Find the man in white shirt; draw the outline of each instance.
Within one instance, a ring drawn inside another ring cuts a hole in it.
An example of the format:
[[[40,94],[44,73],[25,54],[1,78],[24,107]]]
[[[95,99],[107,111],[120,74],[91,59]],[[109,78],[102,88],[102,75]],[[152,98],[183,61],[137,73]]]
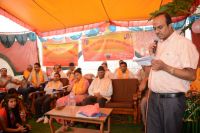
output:
[[[1,71],[0,83],[0,87],[4,88],[8,89],[7,90],[11,88],[15,88],[17,90],[20,86],[21,82],[19,80],[15,79],[11,76],[9,75],[7,75],[7,69],[5,68],[1,68],[0,72]]]
[[[96,78],[94,79],[89,87],[88,91],[89,95],[86,99],[83,100],[82,105],[86,105],[90,104],[99,103],[100,108],[101,107],[104,107],[106,102],[110,100],[111,98],[112,93],[113,95],[113,91],[111,79],[103,77],[105,76],[105,71],[103,67],[101,66],[99,66],[98,71],[98,78]]]
[[[191,41],[180,35],[175,31],[173,30],[171,17],[166,13],[160,13],[153,18],[153,26],[156,34],[159,39],[158,43],[152,43],[149,48],[150,54],[156,56],[152,61],[152,65],[150,73],[149,78],[148,86],[151,91],[151,95],[149,97],[148,101],[147,124],[147,133],[181,133],[182,125],[182,120],[185,109],[185,92],[187,92],[189,88],[190,82],[195,79],[195,70],[197,66],[198,62],[199,56],[198,52],[195,46]]]
[[[113,79],[114,74],[113,76],[113,74],[108,68],[107,62],[103,62],[101,65],[101,67],[102,65],[105,71],[105,78],[108,78]]]
[[[54,66],[53,70],[55,70],[51,73],[50,78],[51,79],[55,78],[54,77],[54,74],[57,73],[59,73],[61,77],[59,78],[67,78],[67,76],[62,70],[62,69],[61,65],[57,64],[55,65]]]
[[[20,86],[20,81],[17,81],[19,80],[13,78],[12,76],[8,75],[7,74],[7,69],[5,68],[1,68],[0,71],[1,75],[0,80],[0,101],[5,97],[6,93],[6,91],[7,91],[12,88],[15,88],[17,91]]]

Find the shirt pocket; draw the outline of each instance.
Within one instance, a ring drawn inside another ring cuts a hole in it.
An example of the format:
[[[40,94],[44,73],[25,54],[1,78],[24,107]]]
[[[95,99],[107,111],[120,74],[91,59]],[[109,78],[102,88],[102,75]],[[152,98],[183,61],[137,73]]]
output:
[[[174,52],[170,51],[168,52],[164,52],[161,57],[161,61],[162,60],[167,64],[171,66],[175,66],[173,67],[177,66],[175,67],[180,67],[181,63],[180,65],[179,56],[178,54],[175,50]]]

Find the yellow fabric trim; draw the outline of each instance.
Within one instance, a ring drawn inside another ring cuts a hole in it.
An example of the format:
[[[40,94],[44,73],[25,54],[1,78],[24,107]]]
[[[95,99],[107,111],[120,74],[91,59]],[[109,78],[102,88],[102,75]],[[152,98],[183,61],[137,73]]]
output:
[[[38,73],[39,77],[38,81],[37,78],[35,70],[33,70],[32,73],[31,77],[32,76],[31,78],[32,82],[34,85],[38,85],[44,82],[44,76],[42,71],[41,69]]]
[[[125,77],[123,76],[124,74],[122,72],[120,68],[118,68],[117,71],[117,78],[120,79],[128,79],[129,77],[129,71],[127,69],[125,73]]]
[[[29,78],[31,72],[27,70],[25,70],[23,74],[24,78],[27,79]]]

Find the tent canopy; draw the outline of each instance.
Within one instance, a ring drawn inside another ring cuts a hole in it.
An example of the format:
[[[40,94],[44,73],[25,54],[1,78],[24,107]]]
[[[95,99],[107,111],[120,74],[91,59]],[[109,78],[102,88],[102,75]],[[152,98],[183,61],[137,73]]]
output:
[[[19,0],[15,1],[11,0],[1,0],[0,2],[1,14],[10,18],[14,20],[18,23],[38,33],[42,33],[64,29],[102,22],[123,21],[147,20],[150,16],[149,14],[154,11],[159,9],[160,6],[172,1],[173,0]]]

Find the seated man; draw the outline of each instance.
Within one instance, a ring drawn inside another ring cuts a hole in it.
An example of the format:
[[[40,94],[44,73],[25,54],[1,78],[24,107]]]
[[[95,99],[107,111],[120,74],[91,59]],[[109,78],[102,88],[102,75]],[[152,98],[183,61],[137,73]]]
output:
[[[51,101],[56,97],[53,95],[56,90],[62,90],[63,85],[61,81],[60,80],[60,75],[59,73],[55,73],[54,76],[53,80],[48,82],[44,90],[46,92],[44,96],[40,97],[37,98],[35,104],[36,111],[36,115],[38,118],[39,119],[35,122],[39,122],[43,120],[44,120],[44,123],[48,123],[48,119],[46,115],[44,118],[44,113],[45,113],[50,110],[50,105]]]
[[[101,65],[101,67],[102,65],[105,71],[105,78],[108,78],[113,79],[113,74],[108,68],[107,62],[103,62]]]
[[[20,83],[22,83],[18,80],[13,78],[12,76],[8,75],[7,74],[7,69],[5,68],[1,68],[0,70],[1,74],[0,81],[0,88],[3,88],[1,89],[0,90],[0,102],[5,96],[5,92],[9,90],[11,88],[15,88],[17,91],[20,86]]]
[[[28,92],[32,92],[40,90],[43,90],[44,86],[45,88],[45,83],[48,81],[46,73],[41,70],[41,67],[39,63],[35,63],[34,65],[34,69],[31,73],[28,80],[30,84],[30,87]]]
[[[21,82],[21,88],[23,88],[24,89],[28,87],[28,80],[33,68],[32,65],[28,65],[27,69],[23,72],[23,80]]]
[[[114,78],[117,79],[127,79],[134,78],[134,76],[130,70],[128,70],[127,65],[127,63],[126,62],[121,62],[120,65],[120,69],[117,69],[114,74]]]
[[[8,75],[7,74],[7,69],[6,68],[2,68],[0,71],[1,71],[1,78],[0,76],[1,87],[8,89],[7,90],[11,88],[15,88],[16,90],[20,87],[20,83],[22,83],[18,80],[13,78],[12,76]]]
[[[66,74],[70,84],[71,84],[71,83],[74,79],[74,77],[75,65],[72,61],[70,64],[69,62],[69,69],[67,73]]]
[[[114,73],[115,72],[118,71],[120,68],[120,63],[125,61],[121,60],[119,60],[119,67],[115,69]]]
[[[35,63],[34,66],[34,71],[33,69],[29,77],[28,81],[30,85],[31,86],[26,89],[22,91],[22,93],[24,97],[25,102],[28,103],[28,94],[32,92],[38,91],[42,91],[44,88],[47,81],[48,81],[46,73],[44,73],[41,69],[41,67],[39,63]]]
[[[51,73],[50,78],[51,79],[55,78],[54,77],[54,74],[57,73],[59,73],[61,77],[59,78],[67,78],[67,76],[62,70],[62,69],[61,65],[57,65],[59,64],[55,65],[54,66],[53,70],[55,70]]]
[[[75,96],[76,104],[78,104],[84,100],[87,95],[87,91],[89,86],[89,84],[88,80],[83,77],[82,74],[81,70],[82,69],[78,68],[74,71],[74,78],[75,78],[73,82],[71,84],[67,89],[67,91],[71,91],[71,94],[72,92]],[[57,100],[56,105],[59,106],[65,106],[66,103],[68,103],[69,96],[68,95],[63,97],[62,97]]]
[[[104,107],[106,102],[110,100],[111,98],[112,93],[113,95],[113,91],[111,79],[103,77],[105,76],[105,71],[103,67],[101,66],[99,66],[98,71],[98,77],[94,79],[89,87],[88,91],[89,95],[89,96],[84,99],[82,103],[82,105],[86,105],[91,104],[99,103],[100,107]]]
[[[33,68],[32,65],[28,65],[27,69],[23,72],[23,78],[27,81],[31,73]]]

